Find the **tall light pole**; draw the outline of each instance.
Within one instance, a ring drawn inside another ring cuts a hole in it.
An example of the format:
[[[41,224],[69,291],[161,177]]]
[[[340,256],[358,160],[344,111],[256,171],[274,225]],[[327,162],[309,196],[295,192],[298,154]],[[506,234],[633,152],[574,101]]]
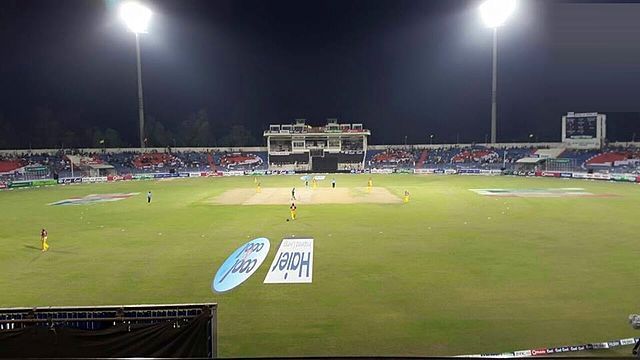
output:
[[[498,27],[503,25],[507,19],[513,12],[515,10],[516,0],[487,0],[481,4],[479,9],[481,17],[486,26],[493,29],[492,73],[492,99],[491,122],[491,143],[496,143],[496,132],[497,102],[496,98],[497,90],[497,37]]]
[[[137,69],[138,97],[139,132],[140,144],[141,149],[145,147],[144,124],[144,114],[143,93],[141,69],[141,59],[140,52],[139,35],[147,32],[152,13],[148,8],[136,2],[124,2],[120,8],[120,16],[129,30],[135,34],[136,47]]]

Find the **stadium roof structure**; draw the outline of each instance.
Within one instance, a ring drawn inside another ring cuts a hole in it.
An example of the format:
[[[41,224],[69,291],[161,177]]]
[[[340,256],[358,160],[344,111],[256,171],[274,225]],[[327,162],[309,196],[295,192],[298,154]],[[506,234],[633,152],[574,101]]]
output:
[[[537,164],[542,162],[546,159],[545,158],[535,157],[524,157],[526,158],[522,158],[516,161],[516,163],[521,164]]]
[[[85,166],[87,166],[93,169],[114,169],[114,166],[113,166],[109,164],[88,164]]]

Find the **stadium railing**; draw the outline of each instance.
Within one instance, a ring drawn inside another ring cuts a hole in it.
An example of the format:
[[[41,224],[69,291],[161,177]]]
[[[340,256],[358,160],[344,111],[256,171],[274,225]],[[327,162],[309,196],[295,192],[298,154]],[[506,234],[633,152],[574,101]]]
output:
[[[172,304],[148,305],[91,306],[61,307],[7,308],[0,308],[0,336],[4,332],[32,327],[43,327],[54,328],[58,326],[83,330],[103,330],[119,324],[153,324],[167,322],[175,322],[178,327],[178,322],[192,320],[202,315],[206,315],[208,319],[207,325],[206,342],[207,353],[209,358],[217,358],[217,303],[200,303],[198,304]],[[0,349],[3,345],[0,340]]]

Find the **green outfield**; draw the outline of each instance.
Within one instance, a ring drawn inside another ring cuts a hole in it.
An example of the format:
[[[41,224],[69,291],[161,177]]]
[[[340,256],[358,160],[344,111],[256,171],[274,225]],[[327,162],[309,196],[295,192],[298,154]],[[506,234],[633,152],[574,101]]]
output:
[[[253,193],[255,180],[249,177],[208,178],[73,185],[0,192],[0,307],[218,302],[220,356],[321,355],[452,355],[515,350],[590,342],[637,336],[626,321],[628,313],[640,313],[638,263],[640,252],[640,186],[635,184],[536,178],[393,175],[373,175],[374,187],[386,190],[400,199],[405,189],[411,193],[411,202],[364,203],[356,200],[370,195],[360,190],[366,186],[368,175],[338,175],[337,188],[349,188],[354,203],[298,205],[298,220],[286,222],[288,205],[222,205],[215,201],[226,192],[243,187]],[[313,284],[267,285],[262,282],[282,238],[307,236],[315,239]],[[241,244],[258,236],[271,239],[271,250],[262,267],[243,284],[228,293],[216,294],[210,290],[213,276],[223,261]],[[47,205],[68,198],[110,193],[140,193],[120,201],[70,206]],[[298,176],[260,177],[262,189],[304,187]],[[482,195],[469,189],[518,189],[535,196],[494,197]],[[43,226],[49,231],[50,252],[40,253],[39,232]],[[568,191],[587,193],[561,196],[554,189],[548,197],[539,189],[581,188]],[[153,191],[153,202],[147,205],[145,193]],[[319,182],[322,189],[331,186],[327,180]]]

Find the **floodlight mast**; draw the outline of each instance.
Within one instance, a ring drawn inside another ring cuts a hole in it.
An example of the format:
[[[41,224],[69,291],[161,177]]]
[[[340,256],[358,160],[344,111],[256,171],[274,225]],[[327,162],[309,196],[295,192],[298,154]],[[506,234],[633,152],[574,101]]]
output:
[[[516,6],[516,0],[487,0],[479,6],[480,15],[486,26],[493,29],[492,67],[492,97],[491,120],[491,143],[495,144],[497,140],[496,132],[497,124],[497,38],[498,27],[502,26],[513,12]]]
[[[497,27],[493,27],[493,32],[492,60],[492,95],[491,118],[491,143],[494,144],[497,142]]]
[[[152,14],[150,10],[141,4],[134,2],[126,2],[120,6],[120,16],[130,31],[134,33],[136,44],[137,72],[138,94],[139,135],[140,147],[144,148],[146,144],[144,133],[144,113],[143,92],[141,70],[141,60],[139,38],[139,34],[146,33]]]

